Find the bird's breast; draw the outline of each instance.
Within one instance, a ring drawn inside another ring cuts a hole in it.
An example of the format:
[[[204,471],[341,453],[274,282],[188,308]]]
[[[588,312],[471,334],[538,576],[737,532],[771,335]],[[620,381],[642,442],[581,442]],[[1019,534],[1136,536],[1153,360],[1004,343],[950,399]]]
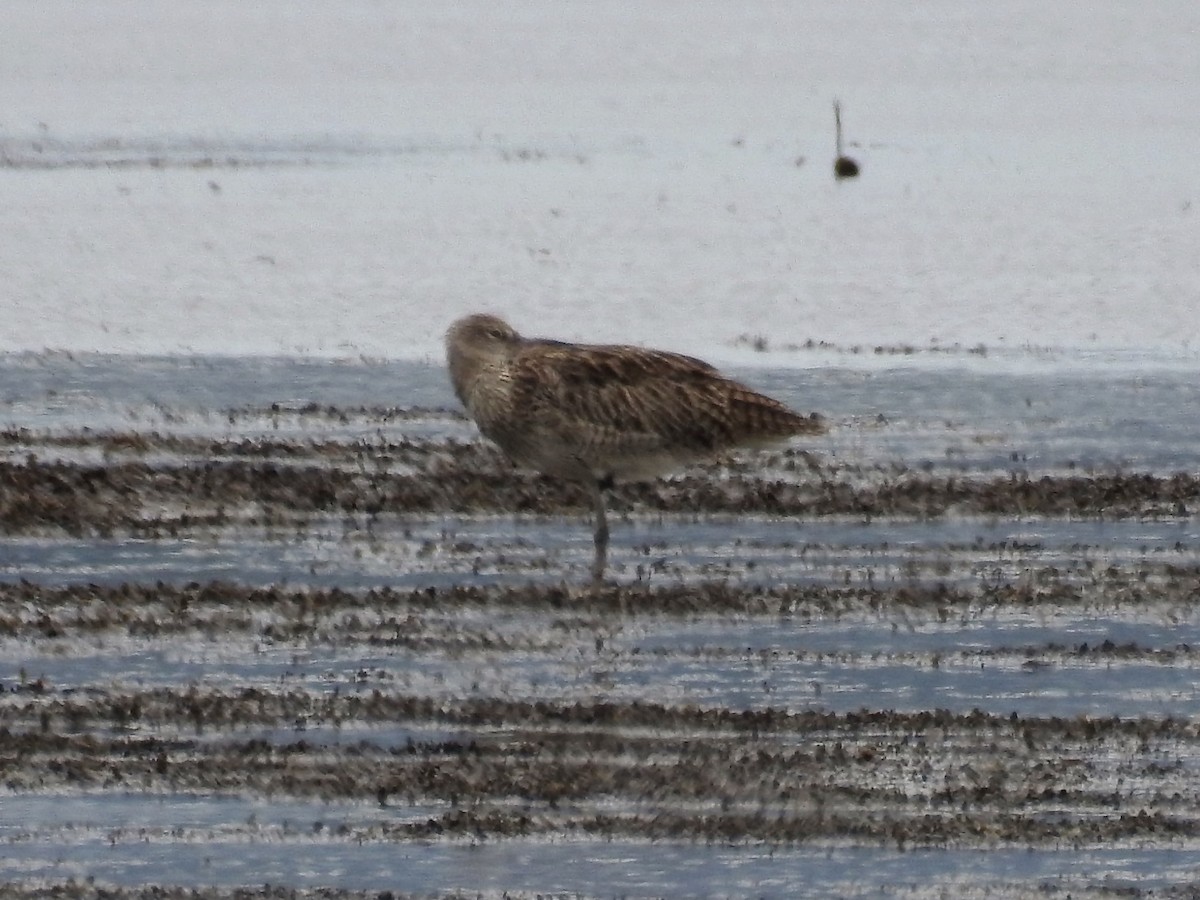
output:
[[[499,366],[488,366],[481,369],[473,380],[462,398],[470,414],[484,435],[502,444],[500,437],[518,427],[521,416],[514,396],[512,376],[507,367]]]

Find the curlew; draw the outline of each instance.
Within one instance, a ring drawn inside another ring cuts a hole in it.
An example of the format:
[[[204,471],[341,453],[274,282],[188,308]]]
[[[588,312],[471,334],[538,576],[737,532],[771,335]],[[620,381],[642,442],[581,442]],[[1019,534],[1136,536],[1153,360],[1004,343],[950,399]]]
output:
[[[589,345],[522,337],[500,317],[476,313],[456,321],[446,333],[448,367],[455,392],[485,437],[494,442],[519,466],[586,485],[591,493],[595,524],[592,578],[598,584],[604,577],[609,537],[604,492],[617,482],[648,480],[738,447],[768,446],[802,434],[819,434],[825,430],[818,416],[805,416],[725,376],[704,361],[671,352],[620,345]]]

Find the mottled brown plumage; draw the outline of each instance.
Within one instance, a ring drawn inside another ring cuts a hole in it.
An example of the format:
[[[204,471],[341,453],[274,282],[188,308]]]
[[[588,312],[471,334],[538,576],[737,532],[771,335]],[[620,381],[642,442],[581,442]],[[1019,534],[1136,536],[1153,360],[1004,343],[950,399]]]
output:
[[[501,447],[517,464],[558,477],[584,482],[592,488],[597,522],[594,578],[602,578],[608,537],[602,489],[616,481],[650,479],[739,446],[769,445],[799,434],[820,434],[824,429],[817,416],[805,417],[725,376],[701,360],[669,352],[629,346],[583,345],[523,337],[496,316],[477,314],[456,321],[446,334],[447,357],[454,390],[484,435]]]

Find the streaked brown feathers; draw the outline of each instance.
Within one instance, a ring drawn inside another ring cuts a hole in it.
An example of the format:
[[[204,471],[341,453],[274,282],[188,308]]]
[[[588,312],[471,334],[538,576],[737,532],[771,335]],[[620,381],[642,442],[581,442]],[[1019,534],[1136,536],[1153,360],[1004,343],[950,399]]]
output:
[[[471,316],[454,324],[446,337],[451,370],[458,395],[484,432],[519,463],[566,478],[649,478],[736,447],[770,443],[800,434],[817,434],[824,430],[817,418],[798,415],[782,404],[724,376],[704,361],[674,353],[630,346],[584,345],[522,338],[495,316]]]

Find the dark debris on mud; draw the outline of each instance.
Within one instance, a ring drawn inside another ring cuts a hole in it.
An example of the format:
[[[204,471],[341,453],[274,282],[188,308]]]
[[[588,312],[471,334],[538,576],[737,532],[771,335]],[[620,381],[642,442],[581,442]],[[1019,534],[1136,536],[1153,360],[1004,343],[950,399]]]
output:
[[[1182,717],[1048,716],[929,710],[744,708],[635,700],[517,699],[473,694],[448,698],[404,691],[391,680],[368,677],[329,689],[287,685],[234,687],[196,683],[140,688],[113,683],[60,687],[32,673],[0,685],[0,784],[11,793],[132,792],[169,796],[216,794],[366,803],[394,809],[442,807],[436,815],[356,826],[344,839],[359,841],[560,837],[794,844],[839,840],[887,846],[1099,846],[1116,841],[1188,841],[1200,838],[1194,774],[1200,754],[1200,722]],[[595,594],[552,587],[345,591],[212,584],[45,587],[24,582],[0,587],[3,636],[44,647],[113,627],[150,642],[187,627],[236,638],[346,643],[355,634],[422,633],[428,618],[525,603],[578,622],[577,602],[610,625],[632,597],[669,611],[778,615],[778,607],[829,601],[828,588],[735,588],[722,584],[647,590],[614,588]],[[1143,651],[1109,642],[1058,650],[1106,660]],[[859,603],[900,601],[905,592],[834,591]],[[924,602],[949,602],[953,592],[937,588]],[[359,737],[327,739],[351,728]],[[400,737],[375,738],[375,728]]]
[[[84,584],[54,586],[28,582],[0,583],[0,636],[19,639],[67,638],[114,631],[141,639],[197,631],[278,641],[325,639],[335,640],[400,638],[400,630],[418,628],[424,615],[446,615],[471,610],[528,611],[576,619],[581,616],[630,618],[680,616],[784,617],[829,620],[844,616],[900,616],[913,611],[940,621],[970,613],[1037,610],[1049,604],[1059,608],[1139,608],[1200,605],[1200,566],[1105,567],[1083,583],[1050,566],[1016,582],[983,582],[966,588],[943,583],[842,586],[823,584],[756,585],[714,581],[689,584],[581,586],[465,584],[404,590],[388,587],[356,590],[277,586],[254,587],[231,582]],[[1055,646],[1051,649],[1079,654],[1136,655],[1137,646],[1109,642]],[[1192,647],[1170,648],[1176,654],[1191,653]],[[375,624],[360,623],[359,615]]]
[[[31,459],[0,462],[0,528],[9,535],[54,528],[75,535],[126,532],[166,534],[204,525],[277,524],[316,514],[424,514],[469,513],[584,514],[591,505],[582,487],[514,470],[496,457],[470,445],[448,445],[439,450],[439,462],[417,473],[278,461],[284,451],[270,444],[271,460],[211,458],[199,462],[156,465],[135,459],[96,464]],[[1187,516],[1200,505],[1200,477],[1185,473],[1031,477],[1020,475],[978,478],[904,474],[876,484],[816,476],[799,480],[766,480],[739,474],[716,480],[702,473],[648,483],[617,486],[612,501],[614,509],[645,513],[745,514],[810,518],[827,516],[927,518],[948,514],[1111,518]]]
[[[236,888],[205,887],[191,888],[163,885],[122,886],[89,879],[51,881],[42,879],[0,884],[0,900],[580,900],[581,894],[513,891],[479,893],[475,892],[408,893],[392,891],[360,891],[330,888],[291,888],[272,885]],[[1200,896],[1200,884],[1145,889],[1134,886],[1094,884],[1071,885],[1069,892],[1052,882],[1041,885],[994,885],[978,888],[963,884],[955,886],[954,896],[964,900],[983,898],[990,900],[1008,900],[1051,897],[1122,898],[1129,900],[1194,900]],[[943,898],[952,895],[940,888],[923,889],[914,885],[894,888],[891,893],[898,898]]]
[[[475,892],[413,893],[387,891],[358,891],[324,887],[302,888],[268,885],[232,888],[213,887],[193,888],[179,886],[150,884],[137,886],[116,885],[86,878],[57,881],[38,879],[16,882],[0,883],[0,900],[476,900],[480,895]],[[516,900],[534,896],[520,892],[506,892],[506,897]]]
[[[520,837],[577,834],[600,838],[791,843],[844,839],[894,846],[1090,846],[1127,839],[1187,839],[1200,837],[1192,796],[1178,784],[1184,764],[1164,764],[1164,758],[1196,758],[1200,745],[1196,723],[1178,719],[1001,716],[982,713],[865,711],[846,714],[781,710],[738,711],[648,703],[572,703],[488,699],[441,701],[374,690],[359,695],[317,696],[300,691],[221,691],[193,687],[132,692],[123,696],[32,694],[10,699],[0,716],[0,754],[7,791],[136,791],[159,794],[230,793],[373,802],[381,806],[443,805],[442,815],[365,826],[355,839],[395,841],[441,837]],[[311,727],[349,722],[386,722],[394,726],[439,724],[471,729],[472,737],[385,744],[366,739],[335,746],[298,732],[291,743],[242,736],[251,728],[301,722]]]
[[[162,795],[219,794],[361,801],[391,809],[433,804],[437,814],[358,825],[347,840],[384,841],[572,835],[657,841],[810,843],[836,841],[891,846],[1096,847],[1119,841],[1179,842],[1200,840],[1197,782],[1200,725],[1194,718],[1000,715],[986,712],[740,708],[643,699],[582,701],[409,693],[394,680],[370,677],[337,686],[180,684],[154,687],[105,683],[61,687],[31,671],[0,684],[0,787],[11,793],[128,792]],[[407,590],[243,586],[232,582],[50,586],[21,582],[0,585],[0,637],[52,657],[116,634],[148,644],[190,632],[249,645],[399,646],[415,654],[524,651],[528,637],[491,631],[497,612],[538,615],[548,635],[583,631],[599,652],[612,628],[644,616],[828,619],[844,615],[905,617],[912,610],[942,621],[986,609],[1042,614],[1049,609],[1200,604],[1200,566],[1136,564],[1075,572],[1029,568],[1021,578],[942,583],[740,585],[723,582],[603,587],[463,584]],[[312,516],[471,513],[586,514],[590,504],[582,488],[519,472],[483,444],[372,439],[202,438],[146,433],[45,435],[17,429],[0,434],[0,532],[164,537],[197,528],[301,523]],[[730,465],[616,490],[612,506],[625,512],[922,519],[954,514],[1104,518],[1189,516],[1200,500],[1200,477],[1188,474],[942,476],[906,470],[850,472],[798,451],[773,458],[777,477]],[[1097,641],[992,649],[1039,664],[1070,657],[1099,665],[1133,657],[1160,665],[1195,666],[1193,647]],[[358,897],[346,891],[199,892],[150,887],[111,891],[111,897]],[[285,415],[337,421],[345,409],[305,407],[229,411],[230,421]],[[73,898],[77,883],[59,883],[34,896]],[[377,739],[371,729],[385,729],[441,737]],[[352,415],[387,422],[402,412],[363,409]],[[321,739],[352,727],[361,739]],[[0,885],[0,899],[32,894]]]

